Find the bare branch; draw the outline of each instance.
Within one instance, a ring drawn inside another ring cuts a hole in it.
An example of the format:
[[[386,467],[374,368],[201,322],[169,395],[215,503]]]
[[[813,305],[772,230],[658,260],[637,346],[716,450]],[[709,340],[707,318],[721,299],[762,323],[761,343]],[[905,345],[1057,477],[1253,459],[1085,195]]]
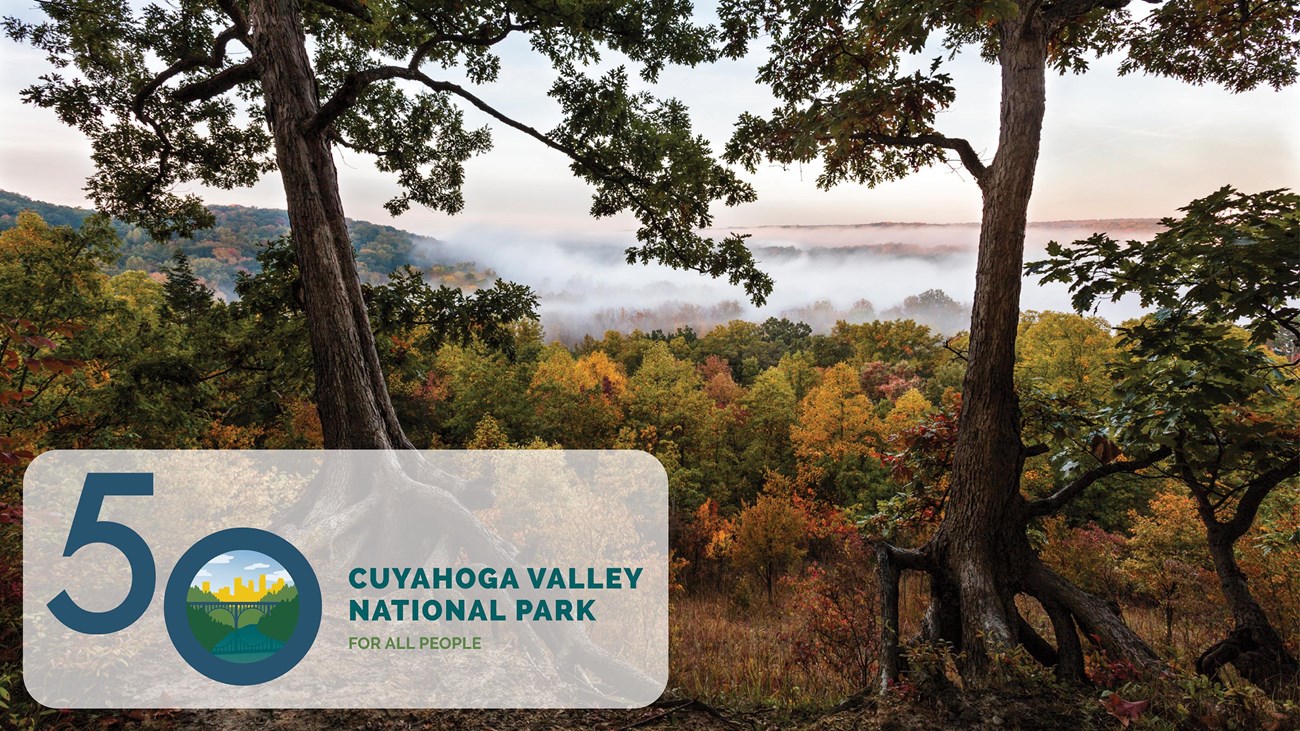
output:
[[[853,139],[880,145],[899,147],[919,147],[930,146],[948,149],[956,152],[965,168],[978,182],[982,182],[986,167],[969,142],[962,138],[952,138],[937,133],[911,136],[890,135],[864,132],[852,135]]]
[[[1133,460],[1117,461],[1095,467],[1064,486],[1048,497],[1030,502],[1026,507],[1029,516],[1041,516],[1051,514],[1072,500],[1097,481],[1108,476],[1125,473],[1132,473],[1151,466],[1173,453],[1169,447],[1161,447],[1145,457]]]

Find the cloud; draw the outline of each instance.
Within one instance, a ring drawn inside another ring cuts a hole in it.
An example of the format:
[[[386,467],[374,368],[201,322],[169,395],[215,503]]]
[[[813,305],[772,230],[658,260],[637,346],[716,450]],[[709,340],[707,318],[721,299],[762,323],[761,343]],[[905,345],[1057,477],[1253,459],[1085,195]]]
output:
[[[205,569],[201,569],[196,573],[196,578],[201,577],[206,578],[215,576],[213,574]]]
[[[294,583],[292,578],[286,570],[282,569],[271,573],[269,576],[273,578],[281,578],[285,580],[287,584],[292,584]]]
[[[246,571],[263,569],[270,568],[270,564],[258,562],[245,567],[244,570]]]
[[[235,558],[232,555],[222,554],[210,560],[206,565],[223,564],[228,564]]]

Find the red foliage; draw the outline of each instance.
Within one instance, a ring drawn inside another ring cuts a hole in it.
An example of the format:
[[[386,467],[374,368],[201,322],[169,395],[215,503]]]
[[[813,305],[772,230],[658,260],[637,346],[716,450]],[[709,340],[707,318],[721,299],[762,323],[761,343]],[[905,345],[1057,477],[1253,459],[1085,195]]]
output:
[[[883,397],[892,401],[913,388],[919,388],[922,384],[922,379],[908,363],[888,364],[877,360],[864,365],[859,373],[863,392],[874,400]],[[904,347],[904,351],[909,352],[910,348]]]
[[[1113,693],[1106,697],[1104,705],[1108,713],[1119,720],[1122,728],[1128,728],[1131,723],[1139,718],[1151,705],[1149,700],[1135,701],[1128,701]]]
[[[1123,658],[1111,660],[1104,651],[1099,649],[1094,653],[1090,653],[1088,675],[1090,680],[1097,685],[1104,688],[1115,688],[1129,682],[1139,679],[1140,674],[1136,667],[1129,661]],[[1094,647],[1100,642],[1100,638],[1093,636]]]
[[[878,588],[872,560],[860,535],[855,529],[851,534],[842,534],[841,545],[843,552],[839,558],[824,565],[812,564],[799,578],[791,577],[784,582],[789,590],[790,611],[802,617],[806,624],[806,633],[795,638],[792,644],[796,659],[810,669],[819,661],[832,667],[844,680],[856,687],[868,685],[876,673],[878,624]]]

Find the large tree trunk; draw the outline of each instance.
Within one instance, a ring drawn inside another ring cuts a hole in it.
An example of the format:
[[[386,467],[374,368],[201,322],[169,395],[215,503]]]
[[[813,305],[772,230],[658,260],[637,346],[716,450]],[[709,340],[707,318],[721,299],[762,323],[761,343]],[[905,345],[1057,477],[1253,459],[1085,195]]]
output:
[[[340,196],[330,144],[324,133],[310,132],[308,125],[319,109],[315,75],[309,59],[298,0],[248,0],[252,50],[257,63],[286,197],[294,248],[299,268],[316,383],[316,401],[327,449],[411,450],[392,406],[365,307]],[[451,561],[463,552],[484,564],[516,567],[515,548],[484,527],[470,511],[491,502],[491,492],[460,485],[413,453],[399,459],[394,455],[382,460],[379,473],[354,474],[353,461],[329,457],[303,496],[280,517],[280,526],[303,546],[313,545],[336,556],[380,558],[398,549],[408,552],[413,538],[420,540],[432,566]],[[591,641],[581,626],[562,624],[534,629],[537,641],[549,651],[558,670],[581,692],[591,692],[594,678],[630,689],[653,681]],[[427,530],[435,522],[442,531]]]
[[[258,63],[268,119],[274,137],[277,162],[284,186],[293,244],[299,266],[315,374],[316,401],[327,449],[373,449],[410,447],[392,407],[368,319],[340,197],[336,169],[328,140],[323,132],[307,132],[307,124],[319,109],[314,73],[307,52],[298,0],[250,0],[248,13],[253,51]]]
[[[1033,557],[1023,529],[1023,501],[1018,487],[1025,454],[1020,434],[1020,414],[1013,379],[1025,229],[1045,107],[1046,32],[1037,25],[1009,22],[1002,32],[1000,136],[997,153],[982,179],[983,205],[968,363],[962,389],[963,401],[945,517],[929,549],[940,576],[932,605],[934,616],[955,610],[961,618],[937,623],[960,636],[944,638],[957,644],[977,670],[990,649],[1017,645],[1017,613],[1014,603],[1020,571]],[[954,598],[958,606],[942,606]]]
[[[1083,673],[1077,630],[1098,638],[1107,651],[1142,666],[1154,666],[1157,657],[1104,601],[1085,593],[1040,563],[1025,535],[1029,514],[1019,486],[1025,456],[1014,376],[1025,231],[1044,117],[1048,29],[1038,17],[1029,21],[1005,21],[1001,30],[1001,92],[1000,133],[997,154],[980,179],[983,206],[967,368],[962,387],[963,402],[944,520],[913,566],[931,573],[931,598],[923,633],[928,639],[946,641],[963,652],[965,674],[977,679],[987,668],[990,653],[1026,644],[1039,657],[1056,664],[1062,677],[1078,679]],[[1019,593],[1033,594],[1049,611],[1057,642],[1055,648],[1045,646],[1019,614],[1014,600]]]
[[[1251,593],[1245,576],[1235,559],[1235,544],[1238,537],[1222,525],[1208,526],[1208,544],[1222,592],[1228,603],[1233,616],[1234,628],[1227,638],[1211,646],[1197,659],[1197,672],[1214,678],[1225,665],[1232,665],[1242,677],[1263,688],[1272,690],[1282,683],[1295,681],[1300,675],[1300,667],[1294,657],[1288,653],[1279,634]]]

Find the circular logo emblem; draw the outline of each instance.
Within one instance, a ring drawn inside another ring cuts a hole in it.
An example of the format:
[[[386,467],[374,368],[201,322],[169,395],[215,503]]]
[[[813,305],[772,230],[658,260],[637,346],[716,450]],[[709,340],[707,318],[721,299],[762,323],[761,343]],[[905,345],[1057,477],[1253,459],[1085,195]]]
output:
[[[287,541],[269,532],[250,528],[224,530],[203,538],[184,553],[169,577],[164,598],[164,615],[169,636],[180,655],[197,671],[216,681],[233,685],[254,685],[277,678],[292,669],[308,652],[320,626],[322,602],[318,580],[304,556]]]

